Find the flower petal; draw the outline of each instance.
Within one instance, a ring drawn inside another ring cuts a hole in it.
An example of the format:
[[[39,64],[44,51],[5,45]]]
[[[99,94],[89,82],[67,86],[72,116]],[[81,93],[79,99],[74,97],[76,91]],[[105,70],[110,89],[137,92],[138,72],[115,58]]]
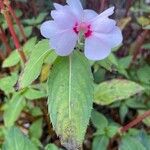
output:
[[[98,18],[92,22],[91,23],[93,31],[98,32],[107,33],[113,30],[116,24],[116,21],[108,18],[100,17],[102,18]]]
[[[94,11],[89,9],[85,9],[84,12],[83,22],[88,22],[92,19],[98,16],[98,14]]]
[[[81,3],[80,0],[67,0],[67,3],[73,11],[75,15],[76,15],[79,20],[81,20],[81,19],[83,16],[83,8]]]
[[[54,6],[56,10],[62,9],[64,6],[57,3],[54,3]]]
[[[88,59],[93,60],[101,60],[107,57],[111,52],[111,50],[110,46],[102,42],[101,39],[100,39],[95,35],[93,34],[92,36],[88,37],[85,41],[85,55]]]
[[[44,22],[41,26],[40,29],[42,36],[46,37],[44,38],[49,38],[55,34],[56,34],[56,33],[58,30],[58,28],[55,22],[53,21],[48,21]]]
[[[111,7],[107,9],[100,14],[99,17],[107,17],[111,16],[114,12],[115,7]]]
[[[64,7],[58,10],[55,10],[51,11],[51,15],[54,20],[58,26],[59,26],[64,29],[70,28],[74,28],[73,27],[77,21],[77,18],[76,17],[68,6],[64,6]]]
[[[115,26],[113,30],[110,32],[106,34],[104,33],[95,33],[95,34],[100,40],[102,42],[106,45],[109,45],[109,47],[113,48],[117,46],[122,43],[123,38],[121,30],[116,26]]]
[[[74,50],[77,40],[78,37],[77,34],[74,33],[73,30],[64,30],[51,37],[50,40],[50,44],[53,49],[55,49],[56,53],[61,56],[66,56],[68,55]]]

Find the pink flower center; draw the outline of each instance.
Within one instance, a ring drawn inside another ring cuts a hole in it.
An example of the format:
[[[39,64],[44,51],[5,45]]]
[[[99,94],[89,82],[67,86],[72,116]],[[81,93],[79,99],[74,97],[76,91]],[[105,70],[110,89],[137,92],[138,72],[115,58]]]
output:
[[[73,29],[76,34],[80,34],[78,33],[81,32],[84,34],[85,38],[87,38],[92,35],[91,25],[88,24],[84,22],[81,22],[79,25],[77,22],[73,28]]]

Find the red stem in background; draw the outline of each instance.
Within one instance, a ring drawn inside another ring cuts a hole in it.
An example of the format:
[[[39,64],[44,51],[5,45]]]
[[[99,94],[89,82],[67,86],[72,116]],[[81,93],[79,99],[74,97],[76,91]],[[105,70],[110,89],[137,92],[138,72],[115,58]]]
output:
[[[25,43],[27,40],[23,27],[20,21],[16,15],[10,4],[11,3],[7,0],[4,0],[5,5],[7,6],[8,10],[12,16],[15,20],[17,25],[18,25],[20,31],[24,40]]]
[[[20,56],[20,57],[24,63],[26,62],[26,58],[24,53],[21,49],[21,46],[18,38],[15,32],[11,18],[8,11],[3,9],[2,11],[6,20],[6,21],[8,25],[9,30],[11,34],[16,48]]]
[[[129,16],[128,15],[128,13],[132,4],[133,0],[127,0],[126,7],[125,17]]]
[[[8,43],[8,41],[4,31],[3,30],[1,26],[0,27],[0,38],[1,40],[4,44],[6,48],[7,54],[8,56],[11,52],[11,49]]]
[[[30,2],[32,6],[34,15],[37,16],[38,13],[35,1],[34,0],[30,0]]]
[[[125,126],[120,129],[121,133],[128,131],[129,129],[133,127],[139,123],[144,119],[149,116],[150,116],[150,110],[147,111],[142,115],[139,116],[135,119],[129,123]]]
[[[133,55],[131,64],[129,66],[130,68],[132,64],[136,61],[137,57],[141,52],[142,48],[141,50],[141,47],[143,44],[149,32],[149,30],[144,30],[137,38],[136,42],[135,40],[135,45]]]
[[[4,53],[3,55],[1,48],[0,51],[0,59],[3,61],[5,58]]]
[[[101,2],[100,11],[103,12],[105,8],[105,4],[106,0],[101,0]]]

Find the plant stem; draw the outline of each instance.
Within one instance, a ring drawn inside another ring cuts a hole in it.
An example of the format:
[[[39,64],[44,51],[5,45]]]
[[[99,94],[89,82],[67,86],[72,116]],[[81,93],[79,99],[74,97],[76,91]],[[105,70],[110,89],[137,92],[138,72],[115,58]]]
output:
[[[128,15],[128,13],[132,4],[133,0],[127,0],[126,10],[125,15],[126,18]]]
[[[105,0],[101,0],[101,4],[100,9],[101,12],[104,11],[105,5]]]
[[[129,123],[125,126],[120,129],[121,134],[122,133],[127,131],[131,128],[139,123],[144,119],[149,116],[150,116],[150,110],[147,111],[142,115],[139,116],[135,119]]]
[[[34,15],[37,16],[38,13],[37,8],[35,2],[35,0],[30,0],[30,2],[32,6]]]
[[[8,25],[9,30],[11,34],[16,48],[20,56],[20,57],[24,63],[26,62],[26,58],[24,53],[21,49],[21,46],[18,38],[15,32],[11,18],[8,11],[4,9],[2,10],[4,11],[2,11],[4,15],[6,21]]]
[[[20,31],[24,40],[25,43],[27,40],[23,27],[20,21],[16,15],[10,4],[11,3],[7,0],[4,0],[4,2],[8,9],[10,13],[15,20],[17,25],[18,25]]]
[[[3,55],[1,48],[0,51],[0,59],[3,61],[5,58],[4,53]]]
[[[143,44],[149,32],[149,30],[144,30],[137,38],[136,42],[135,40],[135,45],[133,55],[131,64],[129,66],[130,68],[132,64],[136,61],[137,57],[141,52],[141,47]]]
[[[6,48],[7,55],[9,55],[11,53],[11,49],[8,43],[8,41],[4,31],[3,30],[1,26],[0,27],[0,38],[1,40],[4,44]]]

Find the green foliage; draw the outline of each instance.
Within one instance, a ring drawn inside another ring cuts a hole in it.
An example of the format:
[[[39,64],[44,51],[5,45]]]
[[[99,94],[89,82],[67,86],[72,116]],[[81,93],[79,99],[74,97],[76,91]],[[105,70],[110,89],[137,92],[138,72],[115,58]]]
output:
[[[61,138],[62,142],[65,146],[66,147],[75,149],[73,148],[80,146],[82,144],[87,126],[89,121],[92,105],[93,88],[92,77],[89,64],[87,60],[79,53],[75,52],[75,53],[68,57],[59,57],[56,61],[53,68],[52,72],[49,77],[48,86],[48,93],[49,99],[48,103],[49,111],[51,119],[53,126],[56,131],[56,132]]]
[[[18,129],[19,128],[13,127],[9,129],[8,130],[6,134],[6,137],[5,142],[3,146],[3,150],[32,150],[30,149],[34,150],[38,150],[34,144]]]
[[[96,136],[94,139],[92,147],[93,150],[99,150],[99,149],[103,150],[107,150],[107,149],[109,142],[109,138],[105,136]]]
[[[101,66],[110,71],[112,71],[114,67],[118,66],[118,63],[114,55],[112,54],[110,54],[109,57],[108,57],[105,59],[97,62],[101,65]]]
[[[35,121],[30,127],[29,131],[29,135],[33,138],[33,137],[37,139],[39,139],[41,137],[42,133],[42,125],[43,119],[39,119]]]
[[[17,120],[20,115],[20,114],[23,109],[25,105],[25,100],[23,96],[19,93],[14,93],[14,95],[13,95],[11,100],[9,101],[8,102],[6,105],[4,112],[4,122],[6,127],[10,127],[13,126],[15,121]]]
[[[143,87],[134,82],[126,80],[115,79],[113,80],[104,82],[100,84],[95,86],[95,93],[94,102],[98,104],[105,105],[107,105],[117,101],[129,98],[129,97],[134,95],[138,93],[143,91],[144,89]]]
[[[111,138],[116,135],[118,131],[118,127],[115,125],[114,125],[108,121],[106,117],[102,114],[97,112],[97,111],[94,110],[92,113],[91,119],[94,126],[95,126],[97,130],[95,134],[94,140],[92,146],[93,150],[98,150],[100,148],[103,150],[107,150],[107,149],[109,142],[110,138]]]
[[[47,15],[47,13],[43,12],[44,13],[40,13],[38,17],[37,15],[36,19],[35,17],[30,19],[24,19],[23,22],[25,24],[33,26],[32,25],[34,26],[40,24],[44,19]]]
[[[18,52],[16,50],[12,52],[7,59],[4,60],[2,68],[3,67],[4,68],[11,67],[19,63],[20,59]]]
[[[40,74],[44,60],[46,57],[47,56],[49,55],[50,58],[51,55],[49,54],[52,54],[52,50],[50,50],[49,45],[47,40],[43,40],[41,41],[37,44],[35,46],[33,50],[32,51],[30,58],[25,67],[22,73],[21,74],[19,81],[19,86],[20,88],[24,88],[31,84]]]
[[[29,88],[24,92],[24,96],[29,100],[34,100],[42,98],[47,96],[45,92],[44,91],[36,90],[38,89]]]
[[[94,110],[93,109],[91,116],[92,123],[93,123],[96,128],[103,129],[106,127],[107,127],[108,123],[107,119],[101,114]]]
[[[11,67],[17,65],[21,60],[19,55],[17,51],[15,49],[4,61],[2,67],[5,68]],[[36,37],[34,37],[30,39],[24,44],[23,49],[24,53],[25,51],[25,53],[27,57],[32,50],[33,50],[36,43]]]
[[[120,150],[146,150],[146,148],[142,145],[140,141],[134,138],[129,136],[124,136],[126,137],[123,137],[119,147]]]
[[[150,117],[146,117],[148,118],[143,119],[143,123],[148,127],[150,127]],[[147,110],[140,110],[138,111],[139,115],[140,115],[144,114],[146,111]]]
[[[58,148],[53,144],[48,144],[45,149],[46,150],[58,150]]]
[[[11,76],[7,76],[3,78],[0,79],[0,89],[5,92],[6,95],[10,94],[8,93],[13,93],[15,91],[14,88],[15,83],[16,84],[18,77],[19,76],[15,73],[14,72]]]

